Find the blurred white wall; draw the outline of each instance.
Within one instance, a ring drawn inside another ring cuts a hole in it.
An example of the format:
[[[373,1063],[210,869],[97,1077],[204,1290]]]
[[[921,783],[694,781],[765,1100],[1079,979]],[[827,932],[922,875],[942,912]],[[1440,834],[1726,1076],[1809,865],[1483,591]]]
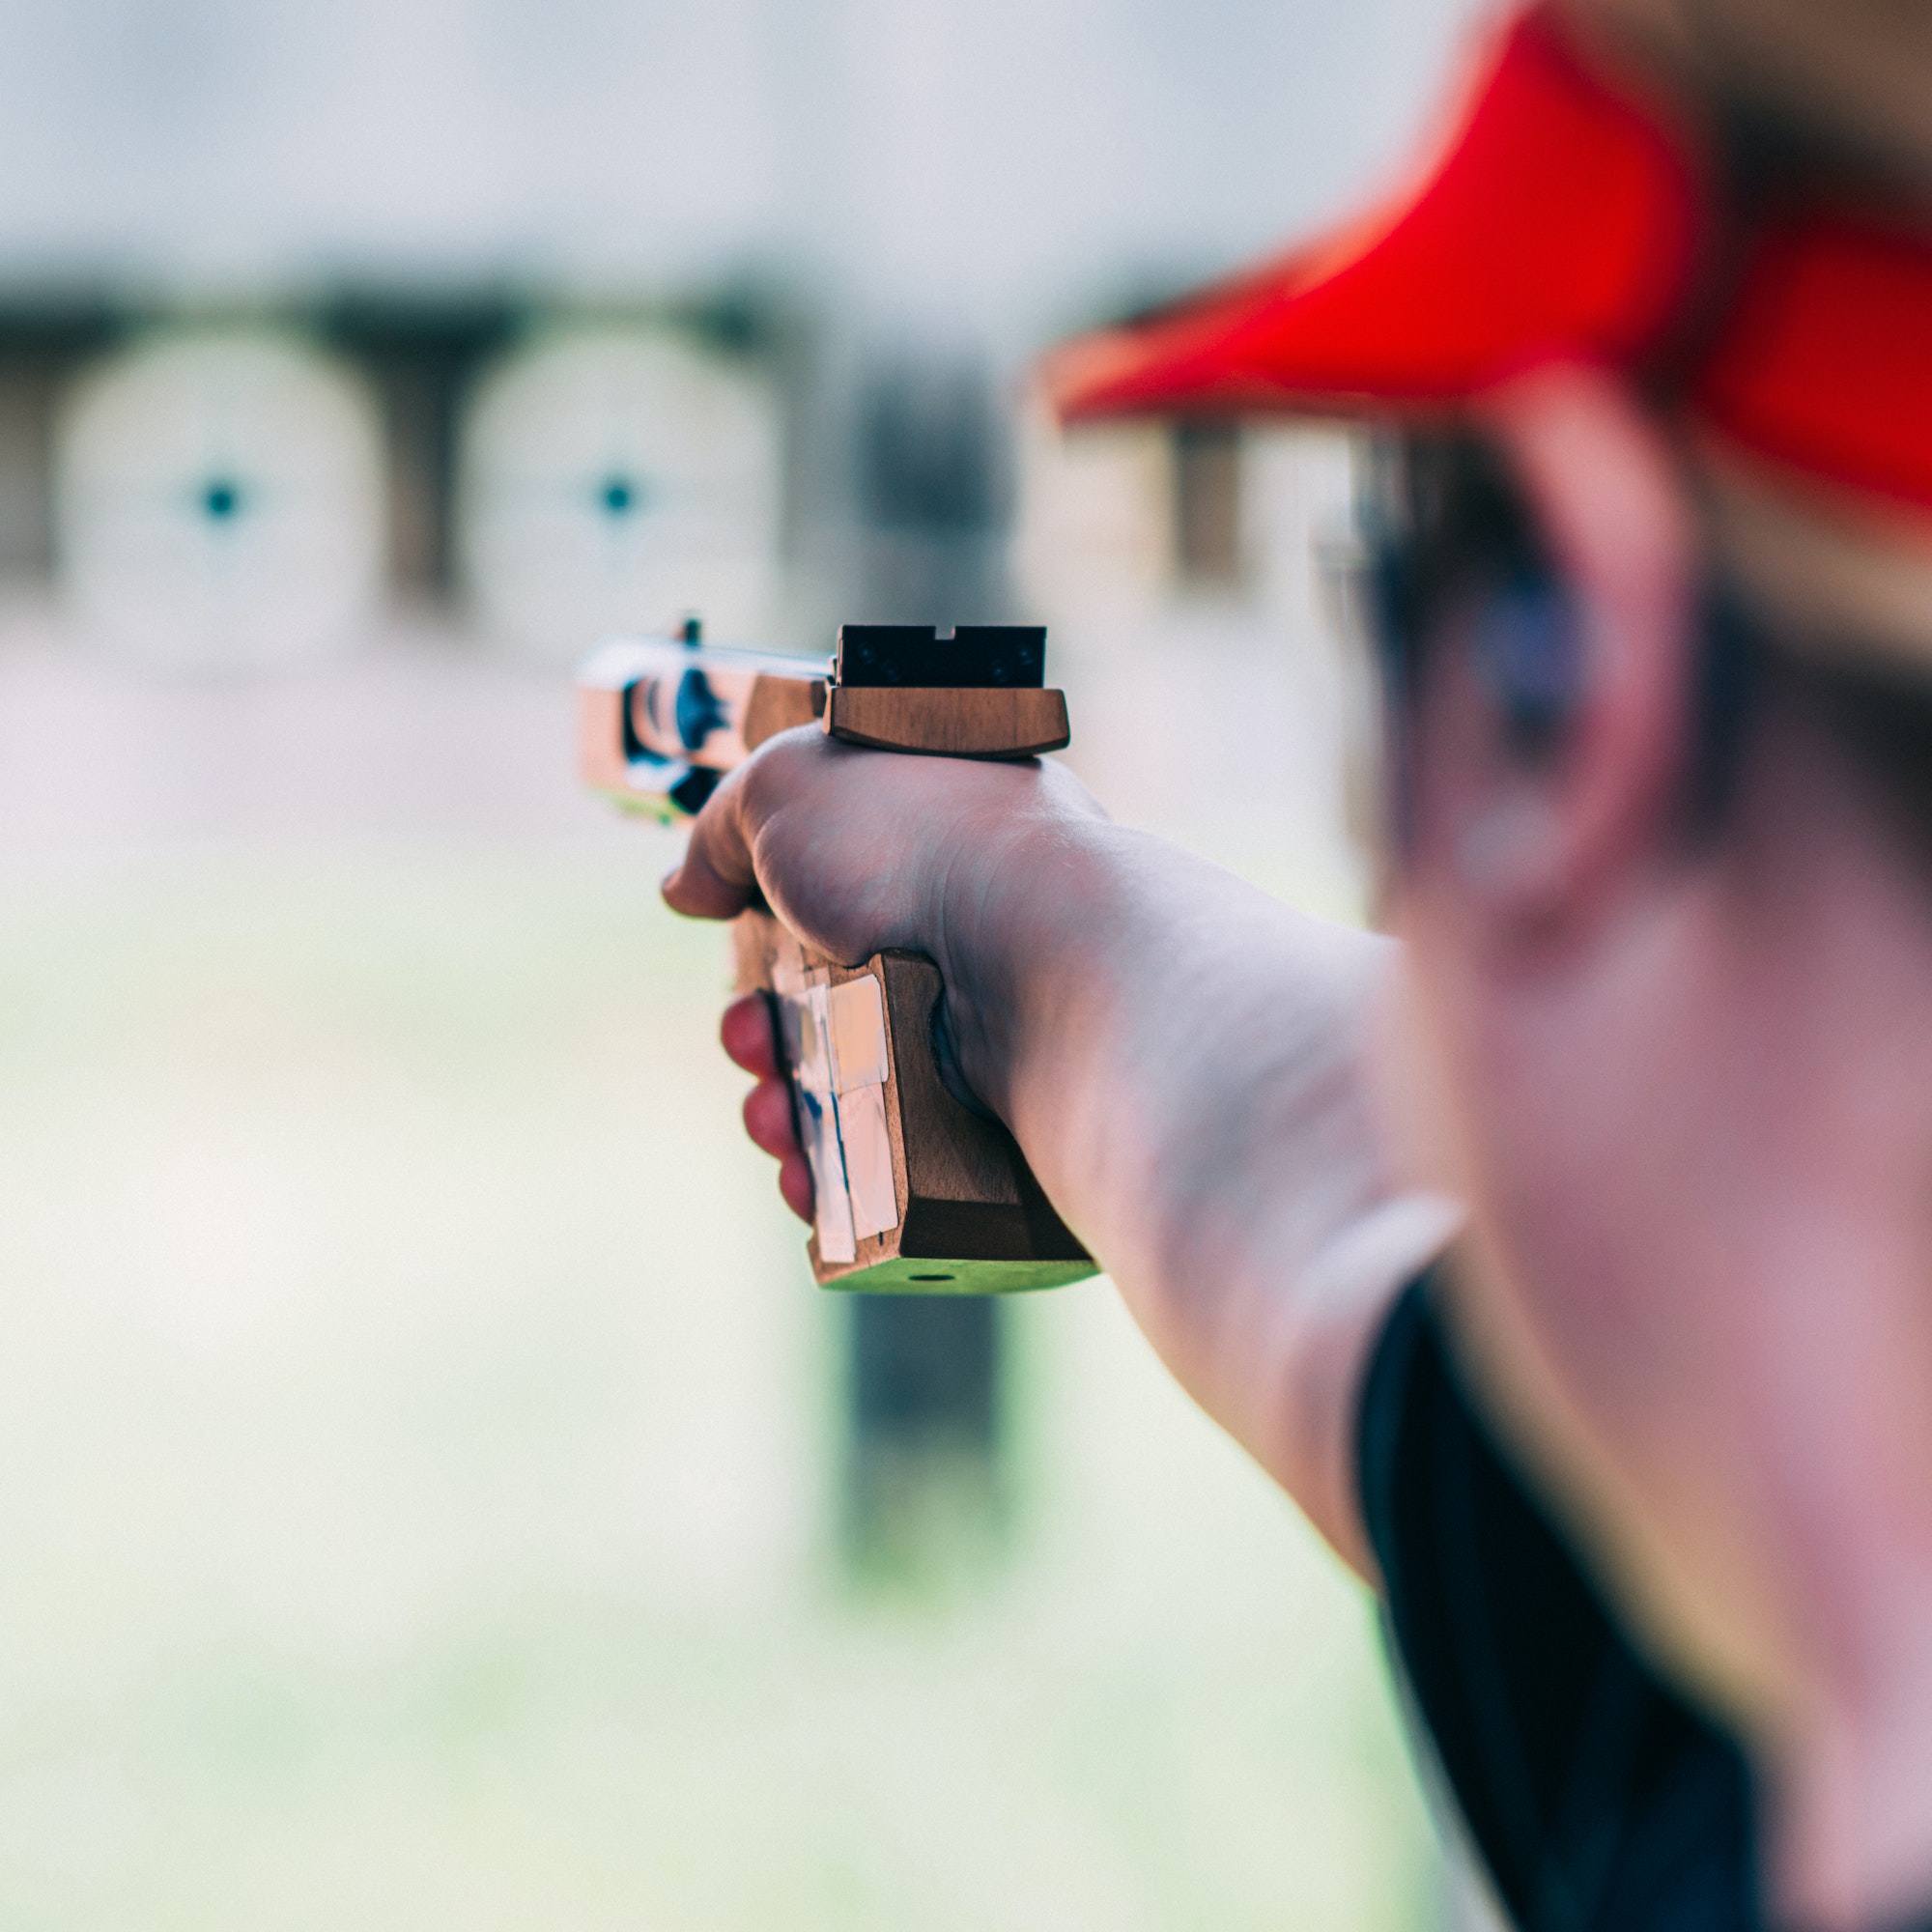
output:
[[[680,5],[584,0],[7,0],[0,8],[0,283],[107,281],[202,296],[352,276],[526,278],[541,285],[678,286],[761,262],[795,266],[867,311],[968,331],[1035,334],[1146,279],[1208,269],[1308,228],[1400,165],[1472,0],[687,0]]]

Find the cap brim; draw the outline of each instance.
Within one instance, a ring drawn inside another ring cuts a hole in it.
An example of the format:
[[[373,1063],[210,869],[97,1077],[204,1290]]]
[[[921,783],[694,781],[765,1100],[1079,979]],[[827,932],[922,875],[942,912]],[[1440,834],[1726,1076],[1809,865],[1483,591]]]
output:
[[[1542,8],[1516,20],[1491,43],[1463,114],[1418,186],[1378,216],[1145,320],[1074,339],[1047,358],[1041,370],[1048,399],[1064,421],[1150,413],[1355,412],[1455,403],[1553,358],[1636,365],[1660,350],[1693,271],[1704,204],[1701,156],[1690,136],[1587,62]]]

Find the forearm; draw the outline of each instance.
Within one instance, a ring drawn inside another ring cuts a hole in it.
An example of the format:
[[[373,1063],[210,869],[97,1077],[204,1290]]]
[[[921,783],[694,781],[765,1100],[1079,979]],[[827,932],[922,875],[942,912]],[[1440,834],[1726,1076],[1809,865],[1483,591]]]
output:
[[[1390,1295],[1442,1236],[1444,1209],[1405,1197],[1393,1175],[1372,1101],[1367,1066],[1374,1014],[1394,959],[1389,942],[1313,920],[1167,843],[1098,821],[1047,827],[984,869],[951,881],[934,925],[953,998],[952,1024],[963,1075],[1012,1127],[1041,1183],[1109,1271],[1154,1346],[1186,1387],[1285,1484],[1345,1553],[1355,1554],[1347,1447],[1355,1376]]]

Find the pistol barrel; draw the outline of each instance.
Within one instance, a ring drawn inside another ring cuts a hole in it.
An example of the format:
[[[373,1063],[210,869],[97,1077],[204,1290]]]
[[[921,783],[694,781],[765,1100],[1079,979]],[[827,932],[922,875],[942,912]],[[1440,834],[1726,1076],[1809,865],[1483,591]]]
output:
[[[607,641],[585,663],[578,674],[582,768],[586,783],[618,803],[672,821],[696,812],[724,774],[775,732],[816,720],[824,711],[826,677],[824,662],[782,654],[695,645],[668,637],[634,637]]]

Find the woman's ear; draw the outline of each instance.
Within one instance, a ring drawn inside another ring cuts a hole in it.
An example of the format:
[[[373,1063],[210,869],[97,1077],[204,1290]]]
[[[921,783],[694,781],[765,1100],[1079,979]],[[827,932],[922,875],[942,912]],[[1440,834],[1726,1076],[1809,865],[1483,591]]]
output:
[[[1456,624],[1438,675],[1431,674],[1419,737],[1433,828],[1425,842],[1469,912],[1508,928],[1564,926],[1588,910],[1647,848],[1672,812],[1687,733],[1696,571],[1692,514],[1662,432],[1619,384],[1598,370],[1563,366],[1522,378],[1486,398],[1482,419],[1512,468],[1554,567],[1552,577],[1496,585]]]

